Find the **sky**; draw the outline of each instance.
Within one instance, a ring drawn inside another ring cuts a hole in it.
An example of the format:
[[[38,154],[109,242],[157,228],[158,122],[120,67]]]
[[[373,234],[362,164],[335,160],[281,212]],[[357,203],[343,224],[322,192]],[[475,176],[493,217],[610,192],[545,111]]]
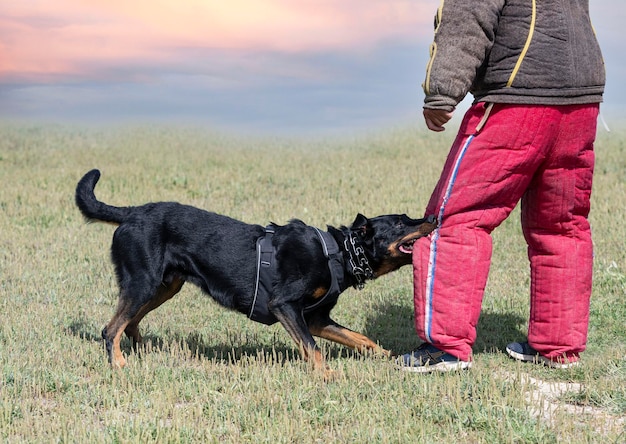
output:
[[[0,7],[0,121],[49,121],[97,123],[180,123],[241,131],[283,132],[359,130],[421,122],[422,83],[433,33],[433,17],[440,0],[86,0],[2,0]],[[602,114],[608,122],[626,116],[626,60],[624,56],[626,5],[622,0],[591,1],[591,14],[607,65],[607,86]]]

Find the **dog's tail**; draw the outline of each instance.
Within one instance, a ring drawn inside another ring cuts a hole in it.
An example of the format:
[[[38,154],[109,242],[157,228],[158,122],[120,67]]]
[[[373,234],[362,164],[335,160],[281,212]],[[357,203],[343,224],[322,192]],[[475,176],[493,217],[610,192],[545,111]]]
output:
[[[76,204],[86,219],[91,220],[97,220],[110,223],[121,224],[127,217],[130,213],[131,207],[116,207],[108,205],[100,201],[98,201],[94,193],[94,188],[100,177],[100,171],[95,168],[84,175],[78,183],[76,188],[75,199]]]

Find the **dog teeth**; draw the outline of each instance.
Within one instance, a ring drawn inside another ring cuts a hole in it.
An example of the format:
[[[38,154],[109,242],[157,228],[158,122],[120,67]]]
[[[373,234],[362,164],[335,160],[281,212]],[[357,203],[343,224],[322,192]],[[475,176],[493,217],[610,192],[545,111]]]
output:
[[[400,244],[398,248],[400,252],[407,254],[411,254],[413,250],[413,246],[415,242],[415,240],[412,240],[412,241],[401,244]]]

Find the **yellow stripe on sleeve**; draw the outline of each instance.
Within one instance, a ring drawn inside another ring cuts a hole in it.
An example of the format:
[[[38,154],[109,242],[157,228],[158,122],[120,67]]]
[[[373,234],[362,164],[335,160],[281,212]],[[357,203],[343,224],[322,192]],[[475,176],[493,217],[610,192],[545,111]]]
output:
[[[430,81],[431,71],[437,51],[437,44],[433,41],[430,47],[429,52],[429,60],[427,64],[426,74],[426,78],[423,87],[425,94],[428,95],[430,94]],[[441,24],[442,17],[444,4],[445,0],[441,0],[439,8],[437,10],[434,26],[434,34],[436,35],[438,31]]]

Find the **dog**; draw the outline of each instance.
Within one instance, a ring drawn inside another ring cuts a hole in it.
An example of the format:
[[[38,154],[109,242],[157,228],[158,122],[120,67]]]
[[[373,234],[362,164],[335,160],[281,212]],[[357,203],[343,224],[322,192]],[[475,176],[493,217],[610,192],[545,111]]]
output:
[[[177,294],[185,282],[193,283],[224,307],[244,313],[254,320],[268,324],[279,321],[297,345],[304,360],[309,362],[328,379],[333,373],[312,336],[317,336],[343,345],[360,352],[372,351],[390,356],[390,352],[382,348],[369,338],[340,325],[331,319],[330,314],[341,292],[351,286],[361,288],[367,280],[377,278],[411,263],[412,248],[415,241],[433,231],[437,225],[434,216],[415,220],[405,215],[386,215],[368,218],[359,213],[350,227],[328,227],[326,232],[295,219],[284,225],[253,225],[222,215],[174,202],[149,203],[141,206],[117,207],[98,201],[93,191],[100,178],[100,170],[94,169],[85,174],[76,186],[75,201],[86,220],[107,222],[118,226],[113,235],[111,253],[119,288],[117,311],[102,332],[110,364],[121,369],[127,363],[119,347],[123,332],[131,339],[134,349],[142,340],[138,325],[146,315]]]

